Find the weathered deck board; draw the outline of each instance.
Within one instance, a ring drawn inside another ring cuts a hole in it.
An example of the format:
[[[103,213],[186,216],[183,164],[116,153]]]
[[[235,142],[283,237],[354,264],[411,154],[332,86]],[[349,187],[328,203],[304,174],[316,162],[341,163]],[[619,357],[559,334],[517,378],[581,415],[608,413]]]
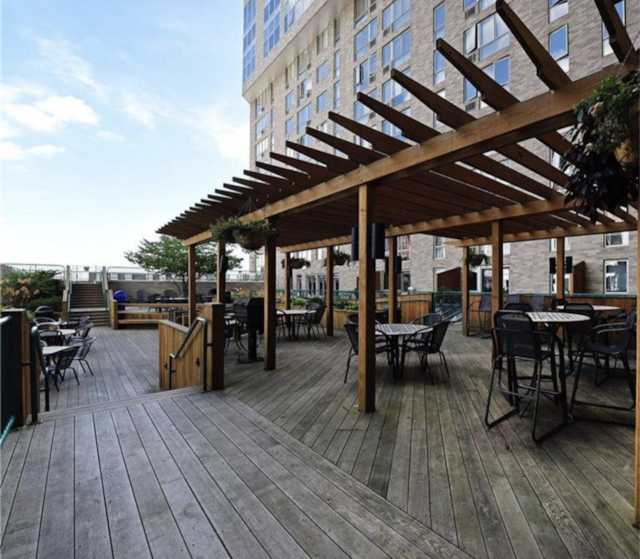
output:
[[[409,360],[404,380],[393,380],[383,356],[378,357],[375,414],[358,413],[355,368],[343,383],[349,341],[339,332],[334,339],[278,343],[278,370],[265,372],[261,364],[237,365],[234,345],[227,356],[226,391],[200,395],[197,388],[159,394],[157,383],[157,332],[96,330],[98,337],[90,358],[96,376],[80,373],[80,388],[67,376],[43,425],[10,434],[2,453],[2,557],[125,556],[183,557],[196,556],[267,557],[455,557],[467,554],[476,558],[638,557],[640,536],[631,526],[633,499],[633,429],[578,420],[540,446],[530,439],[530,411],[487,431],[483,423],[489,378],[489,343],[478,338],[464,338],[453,328],[445,344],[451,378],[434,359],[431,376],[420,372],[414,357]],[[588,374],[584,384],[585,395],[619,401],[625,396],[624,381],[614,379],[597,388]],[[557,418],[556,407],[545,400],[542,410],[544,428]],[[507,410],[507,401],[496,397],[492,415]],[[595,412],[603,418],[625,417],[608,412]]]

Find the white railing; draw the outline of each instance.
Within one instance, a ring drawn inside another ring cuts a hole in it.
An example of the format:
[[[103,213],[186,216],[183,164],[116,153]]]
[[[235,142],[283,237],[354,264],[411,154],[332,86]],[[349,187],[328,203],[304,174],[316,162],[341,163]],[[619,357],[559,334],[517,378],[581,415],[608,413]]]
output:
[[[162,274],[148,271],[138,267],[108,267],[106,270],[108,281],[173,281],[177,279],[169,275]],[[255,272],[239,270],[229,270],[226,275],[227,282],[260,282],[264,281],[264,274],[261,272]],[[205,275],[198,278],[198,281],[205,282],[217,282],[216,275]]]
[[[55,279],[66,280],[66,275],[65,266],[56,264],[42,264],[20,263],[5,263],[7,264],[2,264],[3,272],[12,271],[28,272],[29,273],[41,271],[55,271]]]

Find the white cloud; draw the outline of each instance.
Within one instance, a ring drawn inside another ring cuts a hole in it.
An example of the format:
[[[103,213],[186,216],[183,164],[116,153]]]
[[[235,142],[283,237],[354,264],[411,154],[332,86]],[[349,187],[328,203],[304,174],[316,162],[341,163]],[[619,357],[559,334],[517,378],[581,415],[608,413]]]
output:
[[[23,160],[32,156],[48,158],[66,151],[66,147],[48,144],[40,145],[29,148],[24,148],[12,142],[0,142],[0,160],[11,161]]]
[[[74,44],[66,40],[55,40],[40,38],[37,41],[41,55],[47,61],[47,68],[51,71],[62,81],[68,83],[79,83],[90,89],[94,93],[103,99],[107,96],[107,88],[96,79],[93,74],[93,68],[91,64],[76,54],[78,47]]]
[[[126,90],[121,94],[120,105],[120,109],[126,116],[135,121],[150,129],[154,129],[159,118],[166,117],[169,113],[164,102],[155,96],[147,93],[141,90],[131,90]]]
[[[52,96],[43,100],[30,104],[7,103],[4,108],[6,115],[15,123],[40,132],[55,132],[69,123],[79,123],[89,125],[96,125],[99,119],[94,110],[81,99],[70,96]]]
[[[250,125],[245,113],[239,114],[223,104],[213,104],[193,116],[192,125],[199,133],[204,134],[206,141],[210,143],[212,148],[225,158],[237,160],[248,166],[249,158],[248,148],[250,137]]]
[[[19,133],[17,129],[9,123],[4,120],[0,121],[0,140],[2,140],[19,136]]]
[[[112,131],[106,130],[100,130],[97,135],[101,138],[110,141],[121,142],[125,140],[124,136],[118,133]]]

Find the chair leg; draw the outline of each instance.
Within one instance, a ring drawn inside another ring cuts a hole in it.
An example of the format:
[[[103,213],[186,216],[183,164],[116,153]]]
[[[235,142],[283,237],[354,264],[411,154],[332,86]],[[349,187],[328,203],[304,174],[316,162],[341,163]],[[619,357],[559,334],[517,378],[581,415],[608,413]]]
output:
[[[584,352],[581,352],[579,357],[578,364],[577,368],[575,372],[575,378],[574,383],[570,405],[569,412],[571,414],[573,413],[573,409],[576,399],[577,392],[580,378],[582,371],[583,362],[584,358]]]
[[[445,354],[441,351],[439,352],[441,359],[442,363],[444,364],[448,379],[449,377],[450,379],[450,374]]]
[[[534,375],[535,389],[533,418],[532,433],[532,440],[537,443],[541,440],[536,436],[537,416],[538,418],[539,403],[541,384],[541,371],[542,367],[538,367],[536,363],[536,368],[534,371]]]
[[[80,362],[82,363],[82,362],[86,364],[92,376],[94,375],[94,374],[89,362],[86,359]],[[228,347],[228,339],[227,341],[227,349]]]
[[[350,348],[347,362],[345,374],[344,383],[348,382],[347,381],[349,370],[350,362],[353,354],[353,350],[354,349]]]

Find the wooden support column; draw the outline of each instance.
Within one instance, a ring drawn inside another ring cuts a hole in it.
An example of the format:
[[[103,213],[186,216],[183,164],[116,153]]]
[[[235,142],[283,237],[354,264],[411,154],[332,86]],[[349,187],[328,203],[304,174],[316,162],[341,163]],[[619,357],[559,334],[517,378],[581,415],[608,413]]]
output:
[[[285,309],[289,310],[291,307],[291,292],[292,270],[290,263],[291,254],[288,251],[284,256],[284,300]]]
[[[208,303],[203,306],[202,317],[207,320],[207,344],[205,366],[203,386],[208,390],[220,390],[224,389],[224,358],[225,336],[225,322],[224,318],[225,310],[225,303]]]
[[[640,402],[640,382],[638,382],[637,371],[640,371],[640,353],[637,348],[640,348],[640,328],[637,328],[636,353],[636,418],[635,441],[635,493],[634,526],[640,529],[640,407],[637,403]],[[638,220],[637,227],[637,231],[638,235],[636,241],[637,247],[636,270],[636,278],[637,308],[640,307],[640,269],[638,263],[640,260],[640,220]],[[640,196],[638,202],[640,203]]]
[[[564,238],[556,238],[556,297],[560,299],[565,298],[565,293],[566,289],[565,282],[565,247]]]
[[[371,250],[371,228],[373,221],[373,212],[375,205],[375,191],[373,186],[366,184],[359,187],[359,281],[358,285],[359,293],[358,360],[358,409],[362,412],[375,412],[375,265],[375,261],[372,257]]]
[[[469,268],[467,260],[469,253],[469,247],[462,247],[461,291],[462,293],[462,332],[464,336],[466,336],[469,322],[469,316],[468,312],[469,306]]]
[[[326,248],[326,268],[327,272],[326,277],[326,309],[325,313],[326,319],[326,330],[327,336],[334,336],[334,328],[333,311],[334,307],[333,303],[334,293],[334,248],[330,246]]]
[[[265,280],[264,297],[265,301],[264,314],[264,370],[274,370],[276,366],[276,264],[277,266],[275,239],[269,241],[265,247]]]
[[[196,309],[196,245],[189,245],[188,248],[188,316],[189,324],[193,323],[197,316]]]
[[[226,282],[226,270],[223,270],[222,263],[222,259],[226,252],[226,243],[218,242],[217,245],[217,268],[216,272],[217,276],[216,287],[216,301],[219,303],[225,304]]]
[[[397,249],[397,237],[388,237],[389,262],[388,269],[389,270],[388,285],[388,290],[389,294],[388,299],[389,313],[388,317],[389,323],[394,323],[398,322],[397,303],[398,305],[398,276],[396,273],[396,262],[398,258]]]
[[[492,222],[492,255],[491,259],[492,265],[492,320],[491,325],[493,325],[493,315],[502,308],[503,300],[503,224],[500,220]]]

